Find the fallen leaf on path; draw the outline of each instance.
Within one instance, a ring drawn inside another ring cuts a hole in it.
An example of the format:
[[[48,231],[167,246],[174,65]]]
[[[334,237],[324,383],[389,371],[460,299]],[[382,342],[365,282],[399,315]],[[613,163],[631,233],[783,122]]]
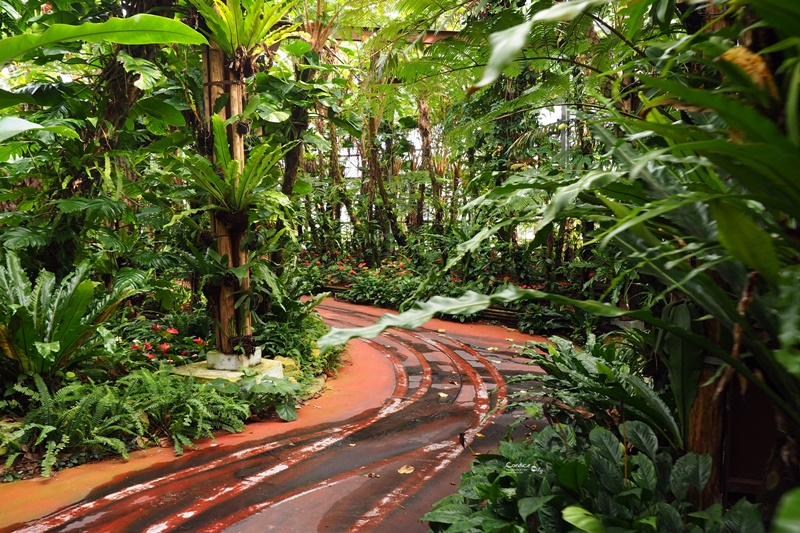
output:
[[[506,338],[505,340],[510,342],[514,342],[514,339],[512,338]]]
[[[438,393],[440,397],[444,398],[448,397],[448,394],[441,392]]]
[[[349,445],[350,447],[354,447],[357,445],[354,443],[350,443]]]
[[[413,473],[415,469],[414,467],[409,465],[405,465],[396,471],[401,474],[408,474]]]
[[[482,438],[486,436],[480,433],[476,433],[476,437]]]
[[[449,383],[455,385],[457,385],[457,382],[454,380],[450,380]]]
[[[438,329],[438,331],[437,329],[438,333],[444,333],[447,331],[444,329]]]
[[[490,360],[492,363],[497,364],[502,364],[502,361],[498,360]]]
[[[490,351],[497,351],[500,349],[496,347],[488,347],[487,350]]]
[[[371,478],[380,478],[380,476],[379,474],[370,472],[370,473],[364,475],[364,477]]]

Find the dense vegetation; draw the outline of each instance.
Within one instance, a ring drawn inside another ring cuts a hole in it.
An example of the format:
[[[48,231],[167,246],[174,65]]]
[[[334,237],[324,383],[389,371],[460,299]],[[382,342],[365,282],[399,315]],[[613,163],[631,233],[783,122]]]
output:
[[[517,311],[521,329],[579,340],[585,351],[556,340],[529,353],[548,374],[539,388],[522,375],[515,404],[550,422],[543,432],[478,460],[455,495],[426,515],[435,530],[707,530],[760,530],[782,494],[798,484],[800,421],[797,232],[800,155],[800,7],[781,0],[677,2],[673,0],[482,2],[403,0],[397,4],[249,0],[169,2],[10,2],[1,5],[3,83],[0,87],[0,243],[0,362],[6,478],[16,477],[15,461],[36,459],[45,475],[54,467],[171,438],[177,451],[217,429],[238,431],[246,420],[273,412],[290,420],[304,381],[335,370],[340,353],[329,347],[365,331],[335,330],[314,347],[325,326],[301,295],[336,287],[350,300],[399,308],[443,295],[368,330],[371,335],[389,325],[417,326],[433,314],[466,315],[495,303]],[[720,506],[722,428],[698,429],[702,416],[722,410],[726,398],[749,390],[763,393],[780,430],[757,508],[746,501]],[[203,359],[208,350],[250,353],[258,345],[267,356],[292,355],[304,371],[296,380],[194,383],[171,376],[168,367]],[[642,325],[597,342],[595,335],[632,322]],[[531,464],[523,473],[506,464]]]

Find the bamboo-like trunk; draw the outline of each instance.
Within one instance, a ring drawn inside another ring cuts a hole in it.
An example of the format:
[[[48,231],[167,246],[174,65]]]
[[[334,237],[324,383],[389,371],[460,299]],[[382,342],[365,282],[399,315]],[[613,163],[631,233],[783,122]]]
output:
[[[212,43],[204,48],[203,54],[204,74],[204,101],[206,113],[206,120],[210,120],[217,99],[228,91],[230,95],[228,103],[219,113],[223,119],[240,114],[243,109],[245,93],[243,81],[227,67],[228,62],[222,50]],[[252,320],[247,306],[243,307],[237,312],[235,305],[237,294],[251,289],[249,276],[245,275],[241,281],[228,276],[220,283],[218,300],[212,307],[214,316],[216,339],[216,348],[223,353],[233,353],[232,338],[252,335]],[[217,254],[228,257],[228,267],[233,268],[248,264],[249,255],[242,245],[246,230],[242,231],[239,224],[235,224],[235,231],[231,231],[227,224],[219,214],[211,213],[211,230],[216,242]],[[232,158],[238,162],[240,172],[244,165],[245,156],[243,135],[233,125],[228,128],[228,141]]]

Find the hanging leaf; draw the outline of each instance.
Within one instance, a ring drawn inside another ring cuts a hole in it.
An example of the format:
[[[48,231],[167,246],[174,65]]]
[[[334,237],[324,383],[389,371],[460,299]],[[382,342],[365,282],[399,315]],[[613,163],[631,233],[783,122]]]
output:
[[[0,142],[21,133],[34,130],[43,131],[47,131],[73,138],[79,138],[79,136],[75,131],[63,126],[51,126],[47,127],[16,117],[4,117],[0,119]]]
[[[521,24],[490,35],[489,40],[492,50],[489,60],[484,70],[481,80],[469,89],[468,95],[494,82],[512,62],[528,41],[528,34],[531,28],[533,21],[528,21]]]
[[[608,3],[612,0],[576,0],[574,1],[564,1],[557,4],[552,7],[539,12],[533,16],[532,21],[567,21],[575,18],[590,7],[602,4]]]
[[[141,14],[128,18],[114,18],[102,23],[86,23],[76,26],[60,24],[54,24],[41,34],[28,33],[0,40],[0,65],[4,65],[12,59],[35,49],[61,42],[81,41],[92,42],[108,42],[129,45],[160,44],[207,44],[206,39],[200,34],[179,21],[155,15]]]
[[[35,100],[30,95],[11,92],[6,90],[0,89],[0,109],[4,109],[13,106],[21,104],[35,104]]]

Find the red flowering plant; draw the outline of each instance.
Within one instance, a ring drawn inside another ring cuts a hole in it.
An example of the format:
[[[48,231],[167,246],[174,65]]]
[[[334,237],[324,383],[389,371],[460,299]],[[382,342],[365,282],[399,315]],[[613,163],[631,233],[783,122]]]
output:
[[[170,315],[161,320],[152,320],[138,319],[127,325],[124,332],[124,338],[129,339],[127,346],[127,360],[131,367],[145,366],[157,368],[160,364],[182,365],[204,360],[209,342],[207,335],[197,335],[197,328],[186,324],[185,320],[171,320],[178,317]],[[184,322],[179,324],[173,322]]]

